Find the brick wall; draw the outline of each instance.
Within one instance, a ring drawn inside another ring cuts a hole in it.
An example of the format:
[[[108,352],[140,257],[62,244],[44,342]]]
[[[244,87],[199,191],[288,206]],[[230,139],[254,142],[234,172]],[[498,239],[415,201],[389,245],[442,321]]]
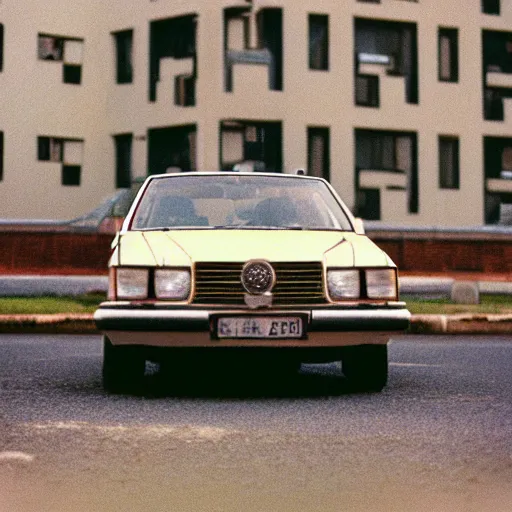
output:
[[[404,271],[433,272],[453,271],[468,272],[503,273],[512,273],[512,244],[503,242],[493,243],[453,241],[424,241],[402,240],[392,241],[373,239],[383,250],[387,252],[400,269]]]
[[[367,234],[380,247],[388,253],[401,271],[433,272],[473,272],[496,273],[512,273],[512,235],[507,233],[482,233],[428,232],[424,231],[407,233],[387,231],[371,231]]]
[[[0,231],[0,274],[39,274],[88,275],[105,274],[110,253],[110,246],[113,238],[111,234],[59,232],[30,232]]]
[[[420,272],[465,272],[512,273],[512,240],[510,235],[434,233],[408,233],[388,231],[368,231],[368,236],[390,255],[401,271]],[[29,274],[98,275],[106,273],[113,234],[90,232],[81,233],[56,231],[22,231],[7,230],[0,232],[0,274]]]

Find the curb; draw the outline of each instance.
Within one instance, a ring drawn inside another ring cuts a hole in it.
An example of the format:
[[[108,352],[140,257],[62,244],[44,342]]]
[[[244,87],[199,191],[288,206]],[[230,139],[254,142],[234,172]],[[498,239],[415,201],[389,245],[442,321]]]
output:
[[[512,314],[460,314],[456,315],[412,315],[410,326],[407,332],[415,334],[497,334],[502,335],[507,334],[512,335]]]
[[[0,333],[24,333],[69,334],[99,334],[93,319],[93,314],[85,313],[81,314],[51,314],[29,315],[0,315]]]
[[[457,315],[412,315],[410,326],[406,333],[415,334],[483,334],[512,335],[512,314],[501,315],[497,314],[461,314]],[[0,315],[0,333],[57,334],[99,334],[100,332],[96,327],[91,313],[77,314],[22,315]]]

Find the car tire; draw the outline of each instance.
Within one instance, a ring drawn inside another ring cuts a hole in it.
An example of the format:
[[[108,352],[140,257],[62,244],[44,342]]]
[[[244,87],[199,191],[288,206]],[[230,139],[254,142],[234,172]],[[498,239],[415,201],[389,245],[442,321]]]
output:
[[[103,386],[105,390],[111,393],[135,393],[140,391],[145,369],[145,359],[140,353],[136,347],[130,346],[114,346],[107,336],[103,336]]]
[[[387,345],[361,345],[359,346],[347,347],[342,356],[342,371],[349,385],[350,390],[361,392],[379,392],[386,386],[388,377],[388,356]]]

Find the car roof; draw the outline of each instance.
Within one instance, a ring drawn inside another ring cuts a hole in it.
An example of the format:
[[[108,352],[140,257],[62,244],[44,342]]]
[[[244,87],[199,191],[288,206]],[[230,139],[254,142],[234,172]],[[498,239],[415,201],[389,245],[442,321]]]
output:
[[[272,172],[250,172],[228,171],[192,171],[190,172],[168,173],[151,175],[146,179],[158,179],[182,176],[221,176],[225,177],[232,176],[250,176],[273,177],[277,177],[301,179],[321,181],[326,182],[323,178],[311,176],[286,173]]]

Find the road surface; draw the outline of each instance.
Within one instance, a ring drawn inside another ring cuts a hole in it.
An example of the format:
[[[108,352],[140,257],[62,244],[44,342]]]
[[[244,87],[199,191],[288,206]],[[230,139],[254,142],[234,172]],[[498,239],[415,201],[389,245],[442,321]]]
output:
[[[101,340],[99,336],[65,336],[1,335],[0,340],[0,512],[111,512],[118,511],[237,512],[306,511],[509,512],[512,508],[512,337],[401,337],[390,345],[390,377],[388,387],[381,394],[348,394],[340,383],[335,366],[305,368],[297,377],[269,383],[263,370],[260,382],[247,383],[234,376],[229,386],[215,386],[215,374],[205,376],[191,368],[189,381],[175,388],[156,373],[147,376],[146,396],[111,396],[101,389]],[[149,374],[158,368],[147,365]]]

